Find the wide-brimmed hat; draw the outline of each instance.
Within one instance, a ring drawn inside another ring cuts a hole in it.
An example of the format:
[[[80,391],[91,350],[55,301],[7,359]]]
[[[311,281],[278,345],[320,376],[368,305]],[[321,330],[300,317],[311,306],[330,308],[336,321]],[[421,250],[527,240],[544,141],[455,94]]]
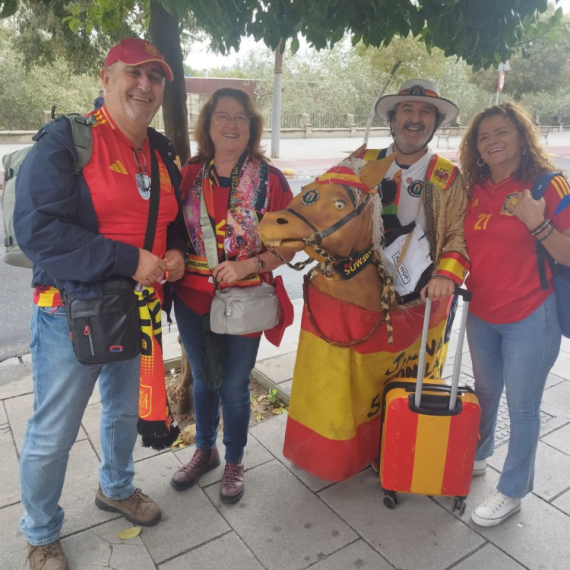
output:
[[[167,81],[173,81],[173,73],[170,67],[166,62],[164,57],[151,42],[137,38],[129,38],[122,41],[110,49],[105,59],[104,66],[108,67],[117,61],[134,66],[149,62],[156,62],[162,67]]]
[[[398,93],[384,96],[379,99],[376,104],[375,111],[378,116],[389,123],[388,113],[394,109],[397,104],[407,101],[427,102],[437,108],[442,118],[440,125],[444,125],[450,122],[457,117],[459,110],[457,106],[452,102],[440,96],[440,92],[438,86],[432,81],[420,79],[413,79],[403,83]]]

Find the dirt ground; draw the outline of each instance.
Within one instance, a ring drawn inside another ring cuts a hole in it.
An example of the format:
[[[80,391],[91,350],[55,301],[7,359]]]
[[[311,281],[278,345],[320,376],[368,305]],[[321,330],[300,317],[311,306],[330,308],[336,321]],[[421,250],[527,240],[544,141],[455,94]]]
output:
[[[189,413],[180,413],[180,395],[176,389],[179,378],[182,370],[178,369],[170,372],[166,374],[166,386],[168,398],[173,416],[180,426],[181,434],[179,438],[172,444],[173,449],[195,444],[195,421],[192,409]],[[250,425],[258,423],[276,415],[282,414],[286,411],[286,407],[284,403],[280,401],[275,390],[271,392],[263,385],[252,379],[250,383],[251,418]],[[219,432],[221,435],[223,428],[223,424],[220,420]]]

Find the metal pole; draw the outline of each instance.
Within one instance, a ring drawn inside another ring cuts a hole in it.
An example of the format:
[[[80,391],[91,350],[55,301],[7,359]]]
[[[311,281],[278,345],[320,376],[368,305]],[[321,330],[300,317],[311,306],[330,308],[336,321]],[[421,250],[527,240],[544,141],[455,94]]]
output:
[[[273,91],[273,105],[272,120],[271,143],[271,158],[279,158],[280,129],[281,125],[281,107],[282,63],[281,40],[275,50],[274,78]]]

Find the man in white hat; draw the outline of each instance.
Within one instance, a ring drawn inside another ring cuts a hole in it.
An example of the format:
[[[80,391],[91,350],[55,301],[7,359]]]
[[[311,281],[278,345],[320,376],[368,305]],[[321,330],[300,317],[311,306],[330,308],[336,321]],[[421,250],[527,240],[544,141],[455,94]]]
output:
[[[437,128],[452,121],[458,115],[458,108],[454,103],[440,96],[438,86],[429,80],[415,79],[404,82],[397,94],[383,96],[376,102],[375,113],[389,124],[394,142],[386,149],[365,151],[359,156],[367,161],[394,155],[394,160],[382,182],[383,217],[386,241],[385,260],[387,267],[394,274],[395,288],[404,303],[418,296],[435,298],[453,294],[455,285],[463,282],[469,266],[463,231],[463,225],[467,196],[459,170],[451,161],[435,154],[428,146]]]

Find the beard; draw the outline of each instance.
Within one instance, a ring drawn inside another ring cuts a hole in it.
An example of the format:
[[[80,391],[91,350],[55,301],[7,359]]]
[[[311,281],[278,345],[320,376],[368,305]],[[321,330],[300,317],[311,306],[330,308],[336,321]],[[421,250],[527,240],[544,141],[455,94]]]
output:
[[[156,114],[158,107],[151,102],[149,105],[138,104],[129,99],[124,102],[124,108],[127,115],[135,121],[147,124],[150,124]]]
[[[410,155],[419,152],[426,147],[432,137],[433,133],[422,124],[417,124],[408,122],[402,126],[392,127],[392,133],[395,145],[401,153]],[[423,130],[417,131],[408,131],[409,127],[419,127]]]

